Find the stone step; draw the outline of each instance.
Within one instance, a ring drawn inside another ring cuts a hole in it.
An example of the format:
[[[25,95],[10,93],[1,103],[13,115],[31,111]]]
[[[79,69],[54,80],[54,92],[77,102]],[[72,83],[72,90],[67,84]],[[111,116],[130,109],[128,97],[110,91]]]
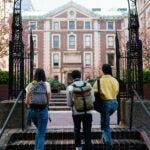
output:
[[[57,102],[65,102],[66,104],[67,100],[65,99],[51,99],[50,103]]]
[[[112,129],[112,133],[114,148],[117,150],[148,150],[143,139],[140,137],[142,137],[139,131],[135,129],[130,130],[125,128],[114,128]],[[75,149],[74,142],[74,137],[73,128],[52,128],[47,130],[46,135],[45,146],[45,150],[60,150],[58,149],[65,150],[73,150]],[[36,130],[34,129],[27,129],[23,131],[19,130],[7,132],[7,136],[11,137],[6,141],[8,141],[6,150],[14,150],[12,149],[19,150],[33,150],[34,148],[34,139]],[[101,150],[106,150],[105,145],[102,143],[100,141],[101,132],[99,128],[92,128],[92,141],[94,148],[94,150],[98,150],[103,149]],[[84,147],[84,142],[82,139],[82,143]],[[83,138],[83,133],[82,136]]]
[[[53,101],[55,102],[51,102],[50,105],[51,106],[55,106],[53,105],[60,106],[67,106],[67,103],[65,102],[61,102]]]
[[[73,132],[73,128],[64,128],[62,129],[58,128],[54,128],[52,129],[48,129],[46,133],[46,138],[49,139],[69,139],[73,138],[74,133]],[[139,139],[140,137],[140,133],[136,130],[129,130],[125,128],[113,128],[112,130],[111,128],[112,138],[115,139]],[[31,140],[34,139],[35,133],[35,129],[28,129],[24,131],[18,131],[12,135],[10,140],[13,141],[15,139],[24,140],[22,139],[27,139]],[[99,139],[101,135],[101,130],[98,128],[92,128],[92,139]]]
[[[50,105],[49,108],[49,110],[56,111],[67,111],[71,109],[67,106],[60,106],[62,105],[58,106],[59,105],[55,106],[57,105],[53,106]]]
[[[124,140],[120,139],[122,140],[113,140],[114,148],[118,150],[147,150],[146,146],[145,146],[144,142],[143,142],[139,140],[127,139],[129,140],[122,139]],[[74,144],[74,140],[72,139],[64,139],[62,140],[46,140],[45,143],[45,150],[50,150],[48,149],[55,150],[60,150],[58,149],[65,150],[74,150],[75,148]],[[15,142],[8,145],[6,149],[7,150],[13,150],[11,149],[20,150],[33,150],[34,148],[34,140],[23,140],[18,141],[15,141]],[[100,140],[94,139],[96,140],[92,140],[93,145],[94,149],[94,150],[98,150],[101,149],[105,150],[105,145],[100,142]],[[84,145],[84,142],[81,143]]]
[[[66,94],[53,93],[52,94],[52,98],[66,98]]]

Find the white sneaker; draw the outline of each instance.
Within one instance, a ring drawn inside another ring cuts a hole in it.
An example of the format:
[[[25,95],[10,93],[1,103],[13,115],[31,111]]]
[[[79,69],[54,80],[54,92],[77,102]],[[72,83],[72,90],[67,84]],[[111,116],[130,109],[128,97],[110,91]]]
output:
[[[82,150],[82,147],[76,147],[76,150]]]

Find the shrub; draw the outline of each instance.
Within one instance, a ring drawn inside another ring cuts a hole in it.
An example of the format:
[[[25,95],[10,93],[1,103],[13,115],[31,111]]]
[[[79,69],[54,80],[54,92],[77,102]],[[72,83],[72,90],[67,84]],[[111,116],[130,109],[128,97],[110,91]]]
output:
[[[8,84],[9,80],[9,72],[8,71],[4,71],[0,70],[0,84]]]
[[[143,71],[143,82],[146,83],[150,83],[150,70],[148,69],[144,70]]]
[[[51,91],[54,93],[59,92],[61,88],[61,83],[58,83],[60,82],[56,79],[54,78],[50,78],[46,81],[50,83],[51,87]]]

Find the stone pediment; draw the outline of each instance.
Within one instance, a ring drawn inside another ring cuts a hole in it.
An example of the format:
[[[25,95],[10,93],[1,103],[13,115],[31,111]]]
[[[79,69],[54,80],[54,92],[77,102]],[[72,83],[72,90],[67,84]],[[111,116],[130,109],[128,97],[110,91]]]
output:
[[[65,18],[69,16],[69,12],[72,11],[74,11],[76,15],[76,17],[89,18],[94,17],[98,16],[97,15],[88,9],[76,3],[71,1],[72,2],[70,2],[66,4],[61,7],[58,8],[48,13],[47,12],[47,16],[59,18],[64,18],[65,16]]]

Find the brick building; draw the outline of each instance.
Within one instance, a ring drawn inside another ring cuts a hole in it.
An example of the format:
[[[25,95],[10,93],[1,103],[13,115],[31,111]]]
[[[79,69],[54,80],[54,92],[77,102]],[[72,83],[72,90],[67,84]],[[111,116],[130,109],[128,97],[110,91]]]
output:
[[[34,67],[40,67],[44,68],[48,77],[53,77],[58,78],[59,81],[66,84],[70,77],[70,72],[75,69],[81,70],[84,79],[96,77],[101,74],[101,67],[103,63],[107,63],[111,64],[115,71],[116,54],[115,53],[115,35],[117,30],[120,41],[121,52],[125,49],[125,46],[127,34],[127,28],[128,24],[127,19],[126,9],[119,9],[115,12],[104,13],[99,9],[93,9],[91,11],[84,7],[76,3],[71,1],[61,7],[49,12],[29,11],[24,11],[22,14],[23,18],[23,37],[25,45],[25,51],[29,54],[30,34],[30,29],[32,29],[34,44]]]
[[[150,1],[148,0],[137,0],[137,4],[139,17],[140,29],[139,27],[140,31],[140,39],[142,40],[143,44],[142,48],[143,54],[143,67],[146,68],[150,69]]]

